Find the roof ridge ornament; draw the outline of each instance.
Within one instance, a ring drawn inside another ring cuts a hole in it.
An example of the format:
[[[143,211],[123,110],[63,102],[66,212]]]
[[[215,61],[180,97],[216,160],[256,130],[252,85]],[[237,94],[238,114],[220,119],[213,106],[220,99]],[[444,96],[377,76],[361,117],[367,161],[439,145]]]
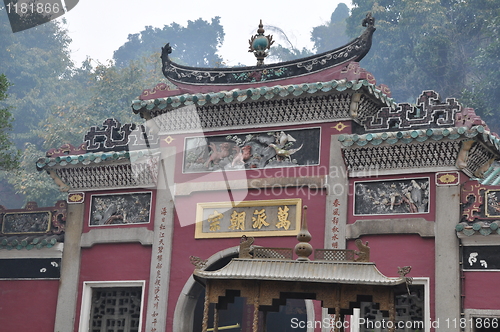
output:
[[[297,235],[297,239],[299,242],[295,247],[295,252],[298,257],[296,261],[309,261],[309,257],[313,251],[313,247],[309,243],[312,237],[309,231],[308,231],[306,214],[307,210],[307,206],[303,206],[303,211],[301,225],[301,229]]]
[[[368,12],[366,15],[366,16],[362,21],[362,26],[365,27],[374,27],[375,23],[375,19],[372,15],[372,12]]]
[[[261,18],[256,34],[252,36],[249,41],[250,46],[249,47],[249,52],[253,52],[257,60],[257,66],[262,66],[264,63],[264,59],[268,56],[268,52],[265,50],[269,50],[271,45],[274,43],[273,36],[271,35],[264,36],[265,31],[263,27],[262,20]]]
[[[248,52],[253,52],[253,54],[257,59],[257,66],[262,66],[264,63],[264,59],[270,54],[265,51],[270,49],[272,44],[274,44],[273,36],[271,35],[264,36],[264,25],[262,25],[262,20],[260,20],[259,28],[257,30],[257,34],[253,35],[248,41],[249,45],[250,44]]]
[[[180,89],[190,93],[215,92],[225,90],[231,90],[243,84],[262,85],[271,82],[280,82],[280,85],[295,84],[298,79],[303,83],[312,83],[320,81],[325,77],[339,79],[344,78],[340,71],[352,62],[359,62],[370,50],[372,43],[372,36],[375,30],[373,17],[369,15],[363,20],[367,27],[362,34],[347,44],[332,50],[298,59],[271,64],[263,64],[264,58],[268,55],[267,51],[274,42],[271,35],[265,36],[262,20],[256,35],[252,36],[249,41],[250,45],[249,51],[254,53],[258,61],[257,66],[232,67],[222,68],[210,68],[194,67],[177,64],[170,59],[172,48],[169,43],[162,48],[162,71],[165,77]]]

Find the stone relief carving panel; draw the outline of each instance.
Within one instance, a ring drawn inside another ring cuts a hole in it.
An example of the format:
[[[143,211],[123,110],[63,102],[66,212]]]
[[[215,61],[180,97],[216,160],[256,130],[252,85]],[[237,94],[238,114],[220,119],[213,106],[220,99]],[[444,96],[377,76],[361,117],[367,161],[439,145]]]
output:
[[[294,130],[262,132],[205,137],[196,137],[186,138],[183,171],[187,173],[196,172],[207,172],[221,170],[238,170],[313,165],[319,165],[320,128],[310,128]]]
[[[355,182],[354,211],[354,215],[381,215],[429,213],[429,178],[417,178],[415,179]]]
[[[105,195],[92,195],[90,213],[90,226],[119,225],[146,223],[150,221],[151,200],[152,196],[152,192],[138,192],[134,193],[111,194]]]

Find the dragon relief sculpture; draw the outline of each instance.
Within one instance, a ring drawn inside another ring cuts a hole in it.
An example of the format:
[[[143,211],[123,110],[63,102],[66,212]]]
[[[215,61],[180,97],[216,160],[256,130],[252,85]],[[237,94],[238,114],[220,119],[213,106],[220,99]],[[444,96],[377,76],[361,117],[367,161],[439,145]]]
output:
[[[358,262],[369,262],[370,260],[370,248],[367,241],[364,245],[361,239],[357,239],[356,238],[355,243],[358,249],[355,253],[358,257],[353,261]]]
[[[254,238],[252,237],[248,237],[245,235],[243,235],[240,240],[239,254],[239,258],[253,258],[251,252],[253,249]]]

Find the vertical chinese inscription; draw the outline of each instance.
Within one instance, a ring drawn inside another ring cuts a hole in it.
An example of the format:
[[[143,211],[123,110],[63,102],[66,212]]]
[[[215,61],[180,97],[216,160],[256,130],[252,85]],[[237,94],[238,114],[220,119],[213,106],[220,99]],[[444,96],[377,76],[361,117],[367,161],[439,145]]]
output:
[[[341,205],[339,200],[337,199],[336,198],[332,204],[333,206],[332,228],[331,229],[332,233],[331,242],[331,248],[334,249],[339,249],[339,228],[340,214],[339,210],[340,206]]]
[[[162,283],[162,277],[161,270],[163,266],[164,260],[163,253],[164,255],[165,244],[166,222],[167,208],[163,206],[160,211],[161,217],[161,221],[159,227],[157,246],[155,248],[155,254],[153,259],[156,259],[155,274],[154,288],[153,311],[150,318],[151,322],[150,326],[151,326],[150,332],[155,332],[159,331],[157,328],[158,321],[157,318],[159,314],[159,305],[162,300],[160,295],[160,291]]]

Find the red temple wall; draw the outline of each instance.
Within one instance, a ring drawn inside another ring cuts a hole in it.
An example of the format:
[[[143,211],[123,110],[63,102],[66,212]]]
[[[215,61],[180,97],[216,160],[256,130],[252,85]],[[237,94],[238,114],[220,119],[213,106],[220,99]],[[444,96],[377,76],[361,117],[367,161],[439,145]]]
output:
[[[0,283],[0,326],[2,331],[25,331],[50,332],[54,332],[55,316],[58,296],[59,280],[2,280]]]
[[[496,286],[500,278],[500,271],[469,271],[463,273],[464,276],[462,289],[464,289],[464,309],[479,309],[500,310],[500,289]]]
[[[151,246],[144,246],[139,243],[120,243],[118,244],[97,244],[90,248],[82,248],[81,257],[81,265],[79,286],[76,315],[75,320],[75,331],[78,331],[80,316],[80,308],[82,300],[83,283],[87,281],[130,281],[145,280],[144,296],[144,301],[142,310],[143,316],[143,331],[145,327],[145,318],[149,279],[150,273],[151,251]]]
[[[409,277],[424,277],[429,278],[430,300],[430,307],[431,319],[434,320],[434,311],[435,297],[434,299],[435,283],[434,279],[435,273],[435,249],[434,238],[423,238],[418,235],[410,234],[397,234],[393,235],[364,235],[360,237],[364,244],[368,240],[370,249],[370,261],[374,262],[381,273],[389,277],[398,277],[398,267],[408,266],[412,267]],[[349,240],[347,248],[350,249],[358,250],[354,242]]]

